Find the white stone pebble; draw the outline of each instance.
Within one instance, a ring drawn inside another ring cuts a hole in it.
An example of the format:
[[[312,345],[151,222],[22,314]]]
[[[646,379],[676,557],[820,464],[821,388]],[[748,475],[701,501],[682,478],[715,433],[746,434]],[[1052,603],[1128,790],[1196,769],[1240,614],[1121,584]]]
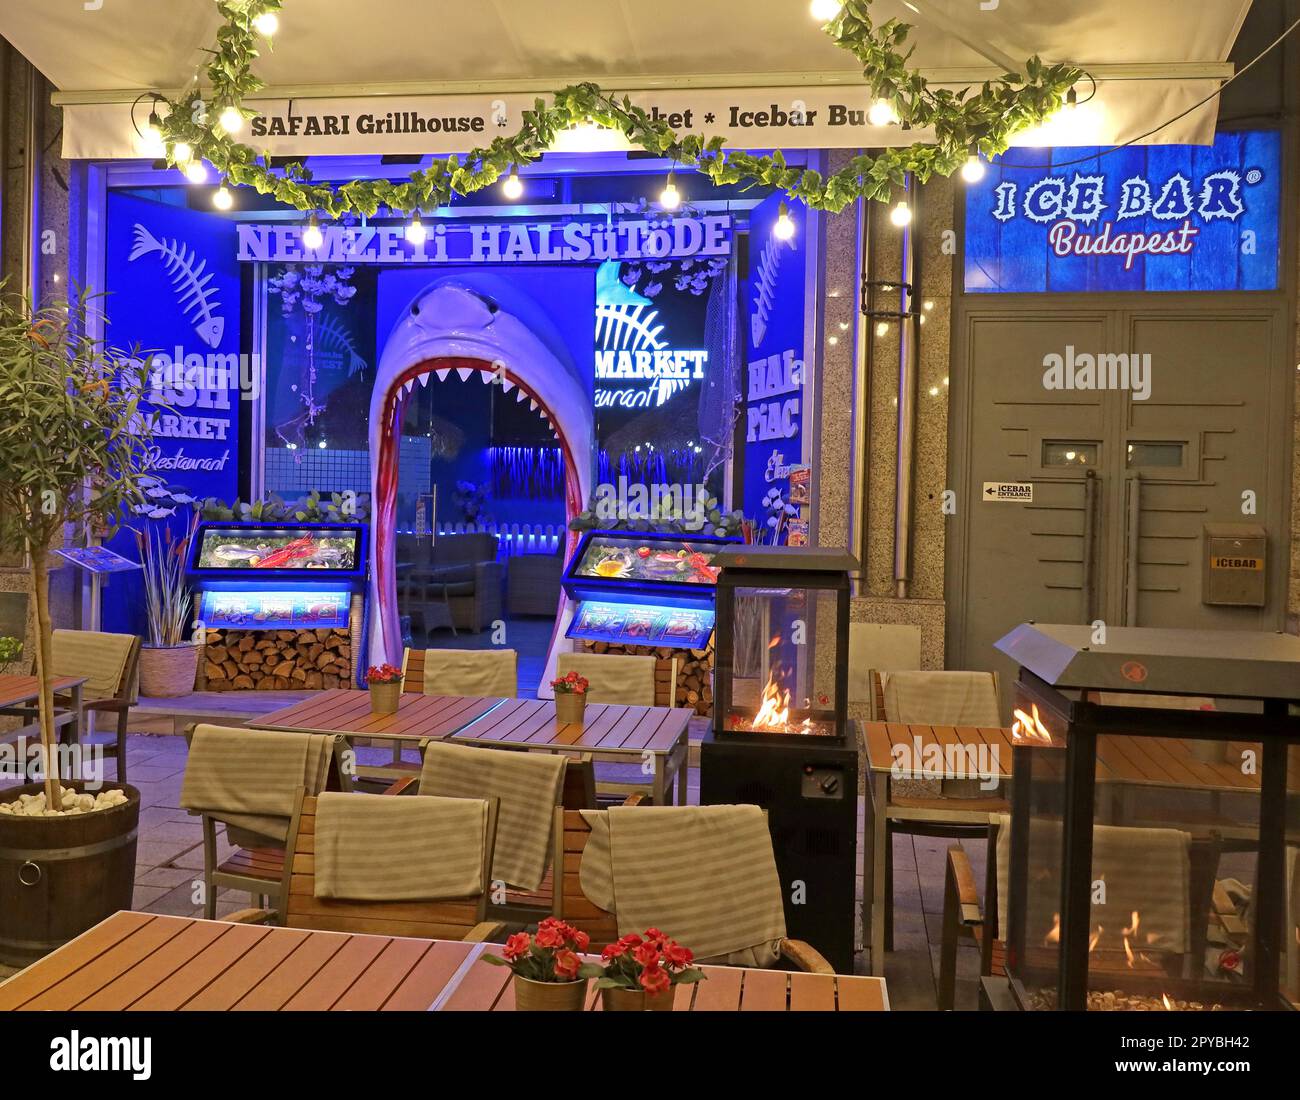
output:
[[[41,817],[78,815],[127,803],[128,799],[124,792],[115,788],[101,791],[94,795],[87,793],[80,794],[73,789],[64,787],[62,791],[61,809],[46,809],[46,793],[20,795],[16,801],[0,802],[0,814],[11,816]]]

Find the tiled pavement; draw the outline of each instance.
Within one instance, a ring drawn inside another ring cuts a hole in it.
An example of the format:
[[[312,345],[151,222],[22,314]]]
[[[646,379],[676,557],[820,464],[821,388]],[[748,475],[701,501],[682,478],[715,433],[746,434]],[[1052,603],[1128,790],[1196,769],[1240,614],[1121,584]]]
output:
[[[128,739],[129,781],[141,791],[141,805],[133,908],[155,913],[200,917],[203,908],[194,901],[203,863],[199,821],[178,806],[186,755],[185,740],[181,736],[133,734]],[[892,1007],[897,1010],[936,1008],[935,991],[942,912],[944,860],[949,841],[936,838],[899,836],[894,842],[895,905],[894,950],[887,955],[885,970]],[[973,947],[963,947],[959,957],[957,1007],[975,1008],[977,955]],[[226,890],[217,898],[218,917],[249,905],[247,894]],[[983,845],[968,843],[977,881],[982,881]],[[691,769],[688,801],[698,801],[698,771]],[[230,851],[219,831],[220,859]],[[106,762],[106,779],[115,776],[115,762]],[[864,813],[859,801],[859,851]],[[859,875],[857,886],[860,913],[863,882]],[[859,953],[856,969],[866,973],[863,958]],[[375,749],[380,758],[388,757],[388,749]],[[0,979],[10,973],[0,966]]]

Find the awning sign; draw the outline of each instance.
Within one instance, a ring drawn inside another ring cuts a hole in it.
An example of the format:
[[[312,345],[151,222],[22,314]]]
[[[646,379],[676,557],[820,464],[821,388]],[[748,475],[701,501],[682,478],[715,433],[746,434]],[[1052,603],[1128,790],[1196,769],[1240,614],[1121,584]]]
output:
[[[1033,483],[1026,483],[985,482],[983,488],[982,499],[987,502],[1005,502],[1028,503],[1033,502]]]

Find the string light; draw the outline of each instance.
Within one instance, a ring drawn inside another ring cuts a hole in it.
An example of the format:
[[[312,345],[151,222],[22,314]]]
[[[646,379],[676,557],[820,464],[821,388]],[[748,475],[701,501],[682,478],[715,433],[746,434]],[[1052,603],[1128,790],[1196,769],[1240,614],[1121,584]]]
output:
[[[193,159],[193,150],[191,145],[186,142],[178,142],[172,147],[171,158],[173,162],[178,165],[185,165]]]
[[[518,175],[517,166],[512,166],[510,173],[503,182],[501,188],[503,196],[508,200],[515,201],[523,195],[523,185]]]
[[[219,125],[225,132],[232,135],[240,132],[244,124],[244,117],[240,110],[232,105],[224,108],[218,118]]]
[[[230,210],[233,205],[233,196],[229,188],[224,184],[213,193],[212,201],[215,208],[219,210]]]
[[[144,155],[155,159],[165,154],[165,146],[161,126],[161,119],[156,110],[152,107],[147,122],[140,134],[140,152]]]
[[[884,99],[876,99],[868,110],[868,121],[870,125],[880,127],[897,123],[899,118],[892,103]]]
[[[965,163],[961,169],[961,175],[963,180],[968,183],[975,183],[984,177],[986,170],[976,151],[972,149]]]
[[[405,230],[405,238],[413,244],[418,245],[423,244],[427,238],[427,229],[422,223],[418,209]],[[304,241],[307,239],[304,234]]]
[[[882,337],[888,334],[890,326],[889,326],[888,322],[882,320],[878,322],[875,328],[875,332],[878,337]]]
[[[782,240],[789,240],[795,235],[795,224],[789,213],[787,205],[782,201],[779,206],[779,213],[773,227],[773,233],[776,238]]]
[[[268,38],[274,35],[278,29],[278,19],[274,12],[265,12],[255,17],[252,24],[257,32]]]
[[[184,166],[183,171],[188,181],[194,184],[201,184],[207,181],[208,176],[208,172],[206,167],[201,160],[190,159]]]
[[[900,200],[898,204],[890,211],[890,221],[896,226],[901,228],[909,225],[912,220],[912,213],[906,200]]]
[[[810,13],[814,19],[823,24],[828,23],[839,15],[842,5],[842,0],[811,0],[810,7]]]
[[[324,239],[316,214],[312,214],[309,219],[308,224],[303,233],[302,240],[304,248],[314,251],[322,246]]]
[[[675,210],[681,205],[681,195],[675,184],[674,173],[670,169],[667,179],[666,184],[660,195],[660,205],[667,210]]]

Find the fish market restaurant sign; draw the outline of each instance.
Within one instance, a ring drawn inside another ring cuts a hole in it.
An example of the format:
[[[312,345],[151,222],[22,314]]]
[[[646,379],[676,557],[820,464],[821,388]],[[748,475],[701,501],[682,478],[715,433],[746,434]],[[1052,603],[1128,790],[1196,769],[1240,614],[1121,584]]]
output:
[[[1090,158],[1088,150],[1020,148],[1007,152],[967,194],[964,274],[967,293],[1276,290],[1278,282],[1281,164],[1281,133],[1274,131],[1220,132],[1213,146],[1133,146]]]
[[[360,226],[322,226],[323,242],[315,250],[303,246],[304,225],[238,225],[238,260],[245,262],[286,262],[370,264],[405,264],[598,263],[606,261],[724,256],[730,254],[731,216],[676,217],[667,225],[642,219],[604,220],[573,220],[561,222],[458,222],[426,224],[427,238],[416,243],[406,239],[404,225]]]

